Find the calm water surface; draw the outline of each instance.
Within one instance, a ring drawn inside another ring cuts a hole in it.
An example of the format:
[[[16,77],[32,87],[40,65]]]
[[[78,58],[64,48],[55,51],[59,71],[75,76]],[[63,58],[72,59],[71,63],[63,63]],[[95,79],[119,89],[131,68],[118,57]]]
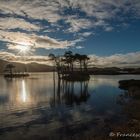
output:
[[[140,76],[136,75],[106,76],[91,76],[90,80],[85,82],[68,82],[55,80],[54,82],[52,73],[42,73],[38,74],[32,74],[30,77],[26,78],[6,79],[0,76],[0,140],[19,140],[34,139],[40,140],[47,139],[68,139],[68,138],[72,139],[77,136],[79,139],[90,135],[97,134],[101,131],[105,133],[109,133],[111,131],[108,126],[104,126],[105,120],[109,120],[111,124],[115,122],[120,123],[121,114],[122,106],[117,103],[117,100],[120,94],[122,94],[125,92],[118,88],[118,81],[126,79],[140,79]]]

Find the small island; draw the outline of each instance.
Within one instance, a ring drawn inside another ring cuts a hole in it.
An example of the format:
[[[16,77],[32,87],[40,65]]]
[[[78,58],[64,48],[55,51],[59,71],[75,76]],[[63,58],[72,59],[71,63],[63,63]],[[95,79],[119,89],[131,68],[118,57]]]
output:
[[[119,86],[121,89],[128,90],[129,92],[130,88],[140,88],[140,80],[136,80],[132,79],[130,80],[123,80],[119,81]]]
[[[27,77],[29,76],[29,73],[25,72],[15,72],[14,69],[15,71],[15,66],[14,65],[9,63],[9,64],[6,65],[4,72],[4,77],[7,78],[14,78]]]
[[[50,54],[49,56],[54,62],[54,71],[57,71],[58,79],[61,79],[69,81],[85,81],[90,79],[90,75],[88,71],[88,65],[89,57],[87,55],[83,55],[79,54],[78,53],[74,54],[70,51],[66,51],[64,55],[60,56],[55,56],[54,54]]]

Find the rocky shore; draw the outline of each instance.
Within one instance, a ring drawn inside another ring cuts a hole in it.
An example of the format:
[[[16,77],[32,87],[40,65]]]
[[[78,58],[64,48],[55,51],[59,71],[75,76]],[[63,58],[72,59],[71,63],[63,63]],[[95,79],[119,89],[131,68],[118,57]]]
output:
[[[121,89],[125,90],[125,94],[120,96],[123,102],[126,99],[128,99],[127,102],[126,102],[122,105],[123,109],[122,111],[123,113],[127,118],[127,120],[119,126],[114,126],[114,131],[113,129],[114,134],[118,134],[118,132],[122,134],[121,136],[116,137],[116,139],[126,139],[130,140],[135,139],[140,139],[140,110],[139,112],[140,106],[140,80],[135,80],[131,79],[133,80],[125,80],[119,81],[119,85],[120,89]]]

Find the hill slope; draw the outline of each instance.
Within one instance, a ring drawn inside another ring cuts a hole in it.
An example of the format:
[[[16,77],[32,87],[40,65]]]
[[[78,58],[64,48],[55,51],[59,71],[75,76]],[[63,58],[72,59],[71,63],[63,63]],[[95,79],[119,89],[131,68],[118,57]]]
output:
[[[6,65],[10,63],[14,65],[15,67],[15,71],[22,72],[26,71],[31,72],[48,72],[53,70],[53,68],[54,67],[43,64],[33,63],[26,64],[14,62],[9,62],[4,60],[0,60],[0,73],[3,73],[4,70]]]

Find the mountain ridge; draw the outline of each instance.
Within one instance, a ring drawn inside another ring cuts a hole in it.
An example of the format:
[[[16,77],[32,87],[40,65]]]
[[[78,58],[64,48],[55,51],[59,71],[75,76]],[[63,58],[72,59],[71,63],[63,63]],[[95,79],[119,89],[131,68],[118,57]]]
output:
[[[51,66],[43,64],[36,63],[34,62],[26,64],[18,62],[11,62],[4,60],[0,59],[0,73],[3,73],[5,68],[8,63],[9,65],[9,63],[14,65],[15,67],[15,71],[18,72],[22,72],[26,71],[31,72],[48,72],[53,71],[53,66]]]
[[[26,72],[24,71],[31,72],[51,72],[55,69],[54,68],[53,66],[50,66],[46,64],[40,64],[35,62],[27,63],[28,64],[17,62],[11,62],[4,60],[0,59],[0,73],[3,73],[6,66],[6,65],[10,63],[14,65],[15,66],[15,70],[13,71],[18,72]],[[96,75],[101,74],[106,75],[110,75],[127,74],[140,74],[140,67],[138,68],[131,68],[133,67],[127,68],[111,67],[106,67],[102,68],[96,67],[90,67],[89,69],[88,67],[88,72],[92,75]]]

